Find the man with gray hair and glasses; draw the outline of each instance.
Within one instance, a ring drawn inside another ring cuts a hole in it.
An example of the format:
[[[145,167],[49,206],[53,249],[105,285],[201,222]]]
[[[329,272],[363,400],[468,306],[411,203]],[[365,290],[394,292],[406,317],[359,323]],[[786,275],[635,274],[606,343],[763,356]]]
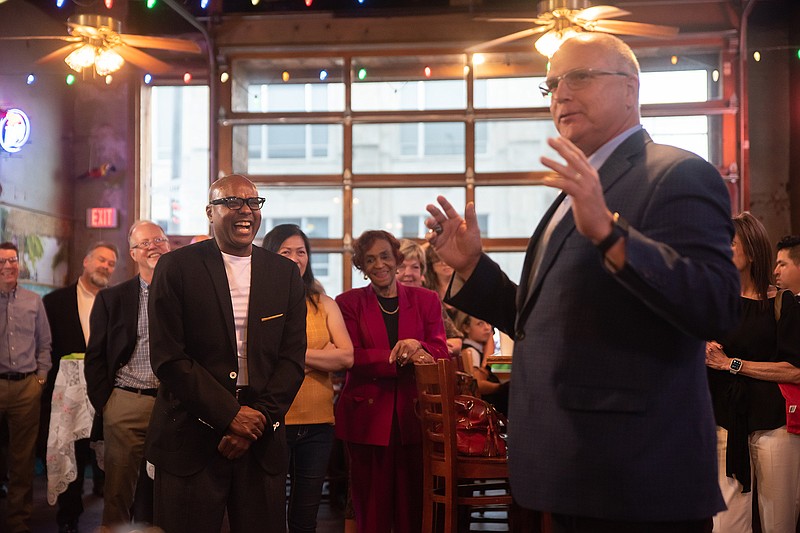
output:
[[[717,169],[692,153],[654,143],[639,122],[639,64],[630,48],[620,39],[603,33],[583,33],[566,41],[554,55],[541,92],[551,97],[550,110],[560,136],[547,141],[563,160],[541,157],[541,163],[554,171],[542,183],[562,191],[539,224],[529,244],[519,284],[511,281],[483,251],[474,204],[468,204],[463,218],[444,197],[428,207],[429,242],[456,272],[445,300],[461,310],[488,321],[515,339],[509,418],[509,460],[513,497],[524,507],[552,514],[555,533],[686,533],[710,531],[712,515],[725,508],[718,484],[715,424],[705,369],[705,340],[716,338],[737,324],[739,311],[739,277],[731,259],[732,226],[728,193]]]
[[[106,477],[102,526],[110,526],[131,522],[132,518],[139,522],[152,522],[152,481],[145,475],[140,476],[140,467],[143,460],[145,438],[159,384],[150,364],[148,302],[150,285],[155,267],[161,256],[170,250],[169,241],[161,227],[150,221],[142,220],[134,223],[128,232],[129,254],[138,267],[138,275],[123,283],[100,291],[95,300],[90,319],[91,331],[85,359],[85,372],[88,396],[97,413],[103,414],[104,456]],[[131,516],[135,494],[140,499],[135,507],[144,514]]]

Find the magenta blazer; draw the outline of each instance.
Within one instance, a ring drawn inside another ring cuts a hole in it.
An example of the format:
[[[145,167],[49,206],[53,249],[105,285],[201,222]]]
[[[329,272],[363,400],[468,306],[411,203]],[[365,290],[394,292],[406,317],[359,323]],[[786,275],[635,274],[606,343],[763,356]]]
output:
[[[336,434],[341,440],[361,444],[388,446],[394,412],[398,418],[401,441],[405,445],[421,442],[420,424],[414,410],[414,402],[417,396],[413,364],[402,367],[388,363],[391,348],[377,297],[372,288],[368,286],[347,291],[336,298],[354,346],[354,365],[347,372],[346,381],[336,405]],[[411,338],[419,340],[425,350],[436,359],[448,357],[440,300],[435,292],[423,288],[407,287],[398,283],[399,321],[398,340]]]

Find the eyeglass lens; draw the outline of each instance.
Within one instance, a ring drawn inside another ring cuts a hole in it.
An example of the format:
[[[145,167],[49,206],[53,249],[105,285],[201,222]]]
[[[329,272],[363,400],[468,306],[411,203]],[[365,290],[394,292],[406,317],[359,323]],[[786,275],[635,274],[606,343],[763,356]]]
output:
[[[0,258],[0,265],[4,265],[8,262],[11,266],[19,262],[17,257],[12,257],[10,258]]]
[[[227,197],[219,199],[210,202],[214,205],[224,204],[228,209],[235,210],[241,209],[246,202],[250,210],[260,210],[266,200],[262,197],[251,197],[247,198],[233,197]]]

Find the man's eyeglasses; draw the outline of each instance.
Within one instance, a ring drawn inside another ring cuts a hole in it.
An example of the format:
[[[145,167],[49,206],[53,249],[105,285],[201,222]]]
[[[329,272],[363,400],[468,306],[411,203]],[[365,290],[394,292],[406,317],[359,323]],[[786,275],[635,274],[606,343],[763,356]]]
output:
[[[265,202],[265,198],[261,197],[254,197],[244,198],[233,196],[226,197],[217,199],[210,201],[210,205],[225,205],[228,209],[235,210],[241,209],[245,203],[246,203],[251,210],[260,210]]]
[[[568,72],[560,76],[546,80],[539,85],[539,89],[544,97],[550,96],[558,87],[561,81],[564,81],[569,89],[575,91],[583,89],[589,85],[594,79],[600,76],[622,76],[627,77],[632,76],[628,73],[617,71],[607,71],[588,68],[589,69],[576,69]]]
[[[7,263],[11,266],[17,264],[19,260],[18,257],[11,257],[9,258],[0,258],[0,267],[5,265]]]
[[[156,238],[151,241],[149,240],[142,241],[135,245],[130,248],[133,249],[137,248],[142,250],[146,250],[153,244],[159,246],[169,241],[167,238]]]

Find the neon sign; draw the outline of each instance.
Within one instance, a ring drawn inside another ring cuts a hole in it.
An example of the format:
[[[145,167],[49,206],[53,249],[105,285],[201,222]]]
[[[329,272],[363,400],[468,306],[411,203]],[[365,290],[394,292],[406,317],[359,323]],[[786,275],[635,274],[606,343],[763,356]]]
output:
[[[24,144],[28,141],[30,133],[30,122],[26,114],[21,109],[9,109],[5,111],[0,111],[0,146],[6,151],[12,153],[19,152]]]

